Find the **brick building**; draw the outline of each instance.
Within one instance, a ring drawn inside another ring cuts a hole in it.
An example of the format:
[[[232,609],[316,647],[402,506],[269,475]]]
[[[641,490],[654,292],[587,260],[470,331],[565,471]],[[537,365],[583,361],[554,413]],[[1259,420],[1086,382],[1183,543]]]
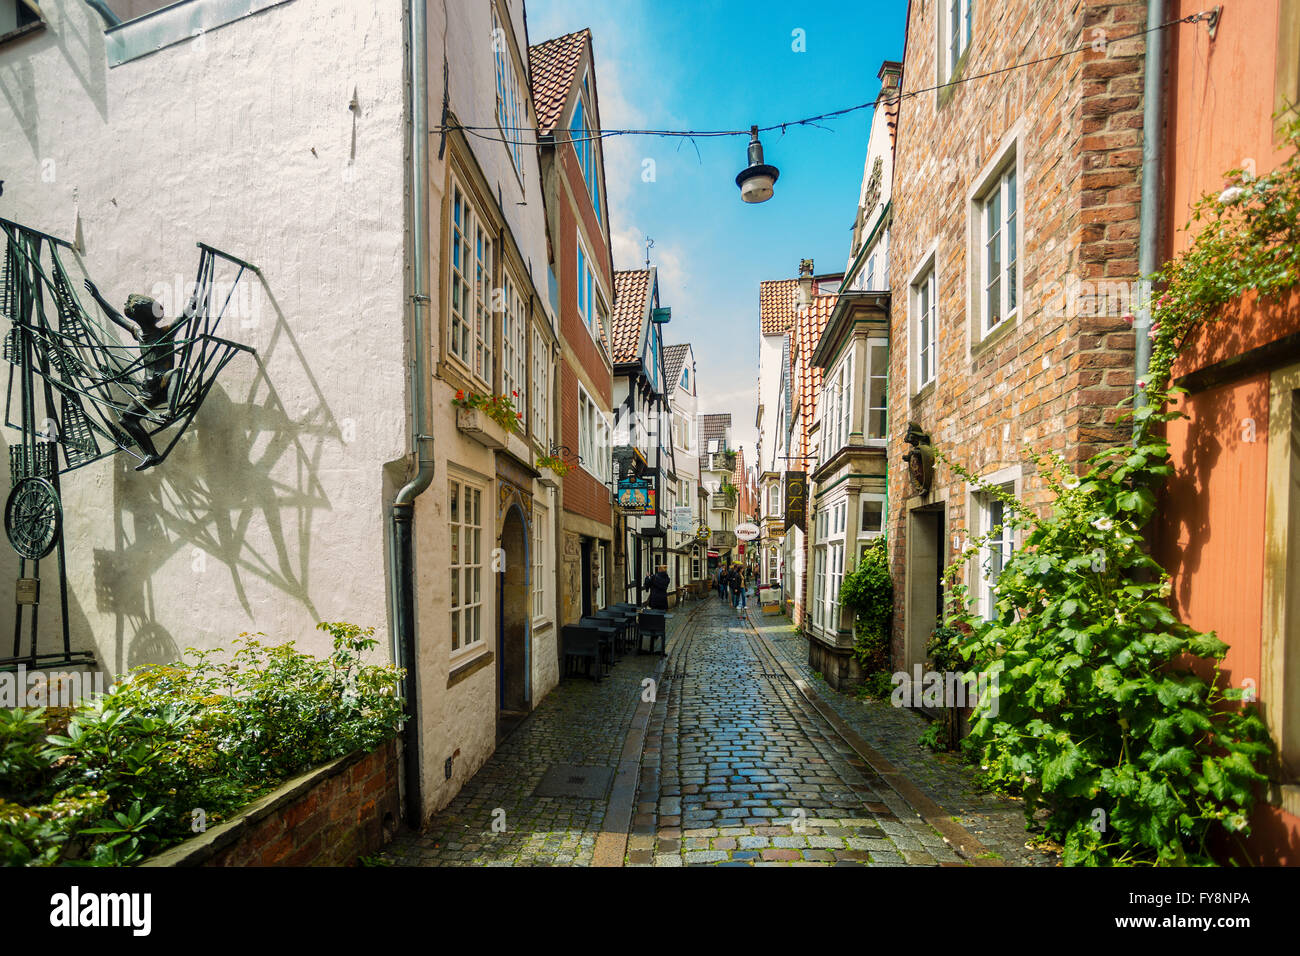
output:
[[[940,464],[927,490],[910,480],[902,453],[910,426],[919,446],[929,441],[957,456],[972,472],[1037,504],[1046,496],[1025,454],[1052,450],[1078,463],[1107,443],[1123,439],[1114,405],[1133,391],[1134,334],[1121,318],[1130,308],[1137,267],[1144,37],[1145,9],[1143,2],[1053,4],[1013,0],[1003,4],[913,4],[909,11],[894,161],[890,260],[889,525],[895,581],[894,660],[899,670],[921,661],[943,602],[943,569],[966,540],[1001,524],[1000,506]],[[989,605],[988,583],[1000,567],[1000,555],[1017,542],[996,541],[967,578],[980,609]],[[1087,44],[1086,50],[967,83],[962,79]]]
[[[571,466],[561,481],[559,542],[559,624],[568,624],[622,596],[610,597],[613,578],[613,525],[611,488],[612,367],[607,339],[614,288],[601,141],[590,134],[601,127],[591,32],[585,29],[529,47],[529,62],[533,94],[537,110],[542,176],[556,308],[560,317],[559,436],[554,452]]]

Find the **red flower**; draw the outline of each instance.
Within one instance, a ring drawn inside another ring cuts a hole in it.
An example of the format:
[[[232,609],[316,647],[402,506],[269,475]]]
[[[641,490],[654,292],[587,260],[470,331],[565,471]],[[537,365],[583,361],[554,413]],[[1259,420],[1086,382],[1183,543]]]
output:
[[[457,390],[456,395],[456,400],[464,400],[464,394],[463,390]]]
[[[515,417],[518,419],[522,419],[522,412],[518,412]]]
[[[515,397],[518,397],[519,394],[517,390],[513,390],[511,394]]]

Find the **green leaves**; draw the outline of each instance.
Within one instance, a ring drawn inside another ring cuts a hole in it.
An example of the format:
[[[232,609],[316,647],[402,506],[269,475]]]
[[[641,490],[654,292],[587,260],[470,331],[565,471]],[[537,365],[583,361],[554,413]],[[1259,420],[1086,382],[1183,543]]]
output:
[[[355,750],[369,750],[397,731],[405,717],[398,691],[402,671],[392,666],[365,664],[363,656],[375,648],[374,630],[341,622],[320,625],[333,639],[333,652],[324,659],[301,653],[290,644],[267,646],[244,634],[232,655],[191,651],[188,663],[137,669],[105,695],[76,709],[63,733],[46,734],[46,721],[40,712],[0,711],[0,865],[130,865],[188,836],[193,809],[202,808],[210,822],[219,821],[290,776]]]

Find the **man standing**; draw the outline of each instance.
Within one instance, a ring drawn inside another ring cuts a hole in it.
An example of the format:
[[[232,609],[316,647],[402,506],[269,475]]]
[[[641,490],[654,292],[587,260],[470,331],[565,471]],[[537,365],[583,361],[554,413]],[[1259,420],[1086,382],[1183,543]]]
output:
[[[747,589],[745,581],[743,566],[737,564],[732,568],[730,583],[732,591],[732,602],[734,608],[742,609],[747,608]]]
[[[726,565],[719,564],[716,574],[716,580],[719,596],[722,600],[726,600],[728,596],[728,569]]]

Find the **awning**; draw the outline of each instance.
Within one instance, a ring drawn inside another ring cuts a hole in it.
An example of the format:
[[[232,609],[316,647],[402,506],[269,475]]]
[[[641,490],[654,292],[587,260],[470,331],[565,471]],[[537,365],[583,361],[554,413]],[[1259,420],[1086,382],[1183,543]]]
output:
[[[706,555],[711,558],[715,558],[720,557],[720,552],[713,550],[709,550]]]

